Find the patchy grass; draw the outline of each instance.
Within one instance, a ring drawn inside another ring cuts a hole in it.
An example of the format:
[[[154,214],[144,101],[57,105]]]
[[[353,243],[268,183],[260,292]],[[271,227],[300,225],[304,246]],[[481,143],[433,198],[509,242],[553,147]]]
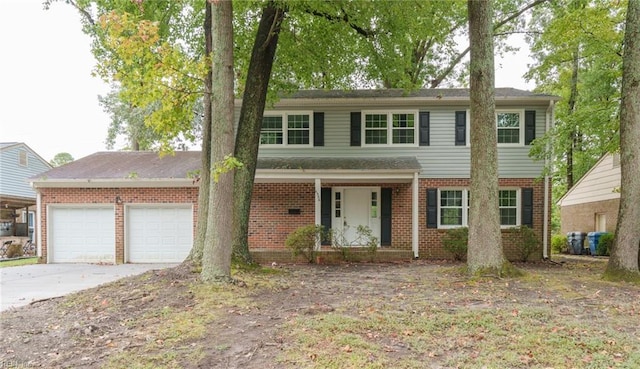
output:
[[[468,277],[461,263],[441,263],[304,265],[234,270],[234,285],[202,284],[191,271],[169,269],[150,272],[62,298],[3,313],[0,362],[22,362],[41,367],[154,368],[379,368],[640,368],[640,286],[601,280],[605,264],[586,258],[557,263],[519,263],[514,266],[525,273],[520,278]]]
[[[31,257],[27,258],[24,258],[5,260],[0,261],[0,268],[11,267],[27,265],[37,264],[38,262],[38,257]]]

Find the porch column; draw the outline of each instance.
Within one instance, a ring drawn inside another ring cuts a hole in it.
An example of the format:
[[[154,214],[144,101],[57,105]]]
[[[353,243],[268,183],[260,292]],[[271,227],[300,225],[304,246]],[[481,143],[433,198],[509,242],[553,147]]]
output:
[[[321,192],[322,194],[321,182],[320,178],[315,178],[315,223],[316,225],[320,225],[322,224],[321,217]],[[321,247],[321,240],[317,239],[319,240],[316,240],[316,248],[318,251]]]
[[[40,190],[36,190],[36,202],[35,225],[35,240],[32,242],[35,242],[37,248],[36,251],[36,256],[41,257],[43,256],[42,249],[42,219],[43,214],[42,205],[42,199],[41,195]],[[45,261],[47,264],[49,261],[49,257],[47,252],[47,258]]]
[[[417,171],[414,175],[412,183],[412,248],[415,260],[419,257],[419,198],[419,185],[418,174]]]

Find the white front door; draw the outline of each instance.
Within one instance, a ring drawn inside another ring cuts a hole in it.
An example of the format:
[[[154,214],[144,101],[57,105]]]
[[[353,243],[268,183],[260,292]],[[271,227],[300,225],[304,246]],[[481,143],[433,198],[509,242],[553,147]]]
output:
[[[358,226],[365,226],[372,230],[373,236],[380,240],[380,189],[375,187],[343,187],[334,190],[334,217],[333,224],[336,224],[335,231],[339,233],[334,238],[334,243],[338,242],[345,246],[364,246],[365,240],[359,239]]]

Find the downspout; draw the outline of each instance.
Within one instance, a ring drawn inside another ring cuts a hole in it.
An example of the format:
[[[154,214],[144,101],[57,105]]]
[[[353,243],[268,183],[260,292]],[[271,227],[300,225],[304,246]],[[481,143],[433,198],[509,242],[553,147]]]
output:
[[[549,206],[550,196],[549,189],[550,179],[548,173],[544,176],[544,200],[543,223],[543,260],[549,259],[549,239],[548,235],[549,231],[549,216],[550,210]],[[547,135],[553,125],[554,113],[554,101],[550,100],[546,115],[546,121],[545,132]],[[551,149],[551,143],[547,140],[546,146],[547,154]],[[545,155],[545,168],[548,168],[549,162],[549,156]]]
[[[419,200],[419,189],[418,172],[415,171],[412,184],[412,247],[414,259],[419,259],[419,246],[418,242],[419,224],[419,208],[418,204]]]

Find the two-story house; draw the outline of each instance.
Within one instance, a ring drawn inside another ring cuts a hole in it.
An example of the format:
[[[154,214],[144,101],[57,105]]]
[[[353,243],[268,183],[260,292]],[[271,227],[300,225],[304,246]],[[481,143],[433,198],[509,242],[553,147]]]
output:
[[[23,142],[2,142],[0,146],[0,240],[11,240],[22,244],[26,238],[34,241],[36,193],[34,189],[29,185],[29,178],[52,168],[50,164]]]
[[[320,224],[342,234],[346,240],[353,240],[358,225],[368,226],[379,240],[381,252],[391,250],[405,258],[450,258],[440,242],[447,229],[468,225],[470,158],[470,126],[469,93],[467,89],[430,89],[411,92],[399,90],[302,91],[282,99],[264,113],[258,164],[252,202],[249,233],[250,249],[258,261],[290,260],[290,253],[284,246],[285,238],[301,225]],[[39,205],[42,210],[42,256],[49,262],[97,261],[116,262],[182,261],[190,250],[197,217],[197,186],[188,174],[200,168],[200,152],[181,152],[161,158],[153,152],[101,152],[52,170],[31,181],[39,193]],[[539,257],[545,256],[549,237],[550,181],[542,176],[543,163],[534,161],[528,156],[532,140],[541,136],[552,126],[554,105],[558,97],[513,89],[496,89],[496,131],[498,142],[500,215],[506,256],[514,259],[517,254],[508,229],[520,225],[531,226],[545,246]],[[242,102],[236,101],[238,113]]]

